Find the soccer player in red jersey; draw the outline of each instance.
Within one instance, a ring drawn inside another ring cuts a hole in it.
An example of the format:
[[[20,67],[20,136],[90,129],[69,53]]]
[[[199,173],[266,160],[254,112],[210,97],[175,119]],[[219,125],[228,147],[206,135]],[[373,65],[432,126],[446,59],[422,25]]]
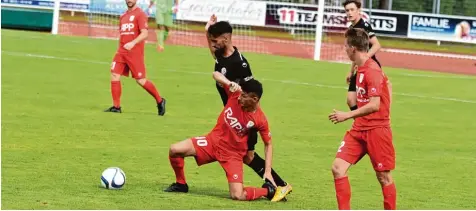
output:
[[[137,83],[145,89],[149,94],[153,96],[157,104],[158,110],[158,114],[162,117],[165,113],[165,108],[166,100],[160,96],[154,84],[150,81],[146,79],[146,71],[144,59],[144,53],[145,41],[148,36],[148,19],[146,15],[136,4],[136,0],[126,0],[128,10],[120,16],[120,26],[119,30],[120,34],[119,42],[119,46],[112,63],[111,70],[111,92],[113,100],[113,106],[104,111],[111,112],[121,113],[120,99],[122,90],[120,80],[121,75],[128,76],[131,71],[133,79],[136,79]]]
[[[251,69],[251,64],[233,43],[233,29],[230,23],[226,21],[217,21],[217,17],[214,13],[205,27],[208,46],[215,63],[214,71],[220,73],[229,80],[239,84],[240,82],[249,80],[254,78]],[[250,128],[248,135],[248,150],[246,155],[244,158],[244,163],[252,169],[259,176],[263,179],[265,167],[265,161],[259,154],[255,152],[255,146],[258,141],[258,133],[255,128]],[[284,187],[287,191],[292,191],[292,186],[283,180],[274,169],[271,169],[271,174],[276,185]],[[229,97],[219,81],[216,79],[216,87],[224,106],[227,104]],[[283,201],[287,200],[285,197]]]
[[[357,90],[357,101],[358,109],[348,112],[344,112],[335,110],[329,116],[329,120],[336,124],[351,119],[355,119],[351,129],[347,131],[341,144],[337,152],[336,157],[332,165],[332,172],[334,177],[336,194],[339,209],[350,210],[351,189],[347,174],[348,169],[355,164],[366,154],[368,154],[376,174],[378,180],[381,185],[384,199],[384,209],[396,209],[396,190],[394,182],[391,175],[391,170],[395,169],[395,155],[390,124],[390,93],[387,85],[388,79],[376,62],[367,55],[369,38],[367,33],[362,29],[354,29],[347,30],[345,35],[346,39],[345,48],[350,59],[358,66],[356,82]]]
[[[224,75],[218,72],[213,72],[214,78],[219,81],[223,85],[229,96],[227,103],[219,116],[216,124],[212,131],[206,135],[187,139],[171,145],[169,152],[169,158],[176,177],[176,181],[163,191],[170,192],[188,192],[188,186],[185,179],[184,168],[184,157],[194,156],[198,166],[218,161],[225,171],[228,180],[230,195],[232,199],[236,200],[249,201],[264,197],[272,201],[281,201],[289,192],[281,187],[275,187],[275,183],[271,174],[272,156],[272,152],[271,135],[265,115],[259,106],[259,101],[263,91],[261,83],[253,79],[241,82],[241,86],[234,82],[230,82]],[[247,143],[249,131],[254,127],[258,130],[263,140],[265,147],[265,170],[264,177],[269,181],[261,188],[243,186],[243,159],[247,152],[248,147]]]

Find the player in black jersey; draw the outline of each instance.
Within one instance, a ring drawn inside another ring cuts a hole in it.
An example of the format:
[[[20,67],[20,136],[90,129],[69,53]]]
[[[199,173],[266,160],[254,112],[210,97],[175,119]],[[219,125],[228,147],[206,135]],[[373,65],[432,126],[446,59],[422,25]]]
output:
[[[232,27],[228,22],[224,21],[217,22],[217,17],[213,14],[206,26],[205,26],[209,49],[215,61],[215,72],[219,72],[225,76],[229,80],[238,83],[249,80],[253,78],[250,65],[247,60],[232,43]],[[243,162],[250,167],[263,179],[265,164],[265,160],[258,155],[254,150],[257,142],[258,136],[257,129],[250,130],[248,141],[248,152]],[[291,188],[291,186],[284,182],[276,172],[272,169],[272,177],[277,186]],[[228,98],[223,86],[217,82],[216,87],[224,105],[226,105]]]
[[[369,48],[368,55],[381,67],[380,63],[376,58],[375,54],[380,50],[381,46],[372,28],[371,24],[364,20],[361,15],[361,4],[360,0],[346,0],[343,4],[346,12],[347,18],[351,23],[351,27],[350,25],[349,28],[359,28],[363,29],[368,33],[369,37]],[[349,85],[348,91],[347,102],[348,105],[351,110],[357,109],[356,98],[357,100],[356,91],[356,67],[354,63],[352,63],[351,70],[347,76],[346,80]]]

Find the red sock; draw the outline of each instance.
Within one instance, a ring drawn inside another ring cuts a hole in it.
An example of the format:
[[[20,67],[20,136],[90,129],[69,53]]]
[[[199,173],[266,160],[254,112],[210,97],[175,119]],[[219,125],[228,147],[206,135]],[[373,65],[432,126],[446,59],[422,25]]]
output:
[[[184,158],[180,157],[170,157],[169,155],[169,158],[171,165],[174,170],[176,177],[176,181],[177,183],[186,184],[185,176],[184,171]]]
[[[246,193],[246,200],[249,201],[255,200],[262,197],[267,196],[268,192],[269,191],[265,188],[246,187],[245,187],[244,190]]]
[[[113,103],[114,107],[119,108],[120,106],[120,99],[122,90],[120,81],[111,81],[111,92],[113,100]]]
[[[335,180],[335,186],[336,194],[338,205],[339,210],[350,210],[350,209],[351,189],[349,181],[347,176],[336,179]]]
[[[394,183],[391,184],[386,186],[382,186],[382,190],[384,198],[384,209],[387,210],[396,210],[396,188]]]
[[[147,80],[145,84],[143,86],[144,89],[151,95],[156,99],[157,103],[159,103],[163,100],[162,99],[154,84],[148,80]]]

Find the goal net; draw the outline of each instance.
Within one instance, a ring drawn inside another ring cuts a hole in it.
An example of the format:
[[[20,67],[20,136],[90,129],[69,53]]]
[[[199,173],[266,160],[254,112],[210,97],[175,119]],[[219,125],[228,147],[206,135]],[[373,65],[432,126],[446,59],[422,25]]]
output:
[[[290,3],[285,0],[266,1],[262,0],[180,0],[178,11],[173,17],[174,26],[170,28],[169,35],[165,45],[179,45],[201,47],[206,47],[207,43],[205,38],[204,27],[212,14],[216,14],[219,21],[224,20],[228,21],[234,26],[233,43],[242,51],[296,57],[320,60],[347,62],[343,46],[343,33],[347,26],[345,14],[342,5],[343,0],[316,0],[314,4],[300,4]],[[91,0],[88,10],[68,10],[58,7],[58,18],[57,25],[58,34],[87,36],[91,37],[117,39],[119,35],[118,30],[119,16],[128,8],[123,0]],[[155,43],[157,40],[155,32],[157,28],[155,21],[155,4],[149,17],[149,24],[150,32],[148,41]],[[138,0],[137,5],[148,12],[149,0]]]

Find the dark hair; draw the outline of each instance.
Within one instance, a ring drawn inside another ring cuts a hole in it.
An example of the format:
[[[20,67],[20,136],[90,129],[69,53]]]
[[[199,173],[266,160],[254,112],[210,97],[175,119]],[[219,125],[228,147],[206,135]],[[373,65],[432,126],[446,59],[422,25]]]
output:
[[[248,93],[253,93],[257,95],[259,99],[260,99],[263,93],[263,89],[262,85],[259,81],[254,79],[251,79],[247,81],[242,81],[240,84],[241,87],[243,92]]]
[[[352,28],[347,30],[345,34],[347,45],[354,47],[359,51],[363,52],[367,52],[369,47],[369,37],[366,31],[362,29],[358,28]]]
[[[208,28],[208,33],[214,37],[216,37],[215,38],[227,33],[232,33],[233,30],[232,27],[229,22],[225,21],[220,21],[212,25]]]
[[[343,4],[344,8],[345,7],[349,4],[354,3],[357,7],[358,8],[360,9],[362,4],[361,4],[360,0],[346,0]]]

